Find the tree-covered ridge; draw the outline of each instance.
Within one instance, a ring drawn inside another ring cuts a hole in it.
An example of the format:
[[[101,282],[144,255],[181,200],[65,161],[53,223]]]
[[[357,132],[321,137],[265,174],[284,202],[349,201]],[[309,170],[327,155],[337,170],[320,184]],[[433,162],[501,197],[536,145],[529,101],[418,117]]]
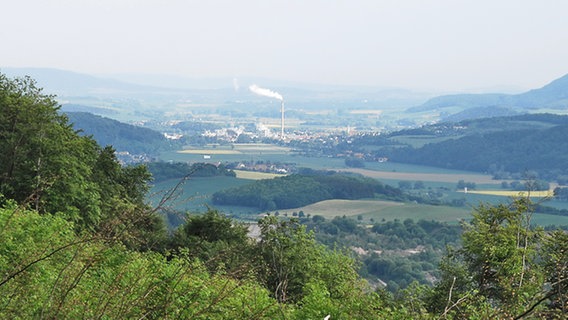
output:
[[[352,149],[365,154],[372,159],[386,157],[393,161],[469,171],[484,172],[494,175],[496,179],[519,179],[526,178],[526,173],[531,171],[533,178],[564,182],[568,174],[565,164],[568,152],[568,143],[565,138],[568,132],[568,116],[548,114],[526,114],[517,116],[469,120],[458,122],[447,122],[424,126],[419,128],[402,130],[385,135],[374,136],[368,135],[355,138],[350,145]],[[414,146],[407,141],[425,141]]]
[[[525,130],[529,129],[537,131],[559,125],[568,125],[568,116],[564,115],[542,113],[540,114],[525,114],[513,116],[506,116],[465,120],[461,121],[448,121],[422,126],[418,128],[404,129],[390,133],[387,137],[394,137],[408,135],[419,135],[445,137],[456,137],[479,134],[486,134],[495,132]]]
[[[568,152],[568,142],[565,138],[568,134],[568,125],[560,125],[551,128],[540,130],[521,130],[489,133],[469,136],[426,145],[418,149],[407,148],[394,151],[391,156],[391,160],[448,168],[484,172],[489,171],[493,174],[520,173],[529,170],[537,172],[544,178],[554,179],[558,176],[567,175],[568,171],[565,165]]]
[[[161,151],[167,150],[171,150],[179,146],[177,142],[168,139],[159,132],[146,128],[127,124],[111,119],[85,112],[65,112],[70,122],[76,130],[81,130],[81,134],[89,135],[93,137],[99,145],[111,145],[118,151],[125,151],[134,154],[147,154],[154,155]]]
[[[334,174],[321,174],[309,175],[297,174],[271,179],[258,180],[250,184],[217,192],[212,197],[213,203],[223,205],[237,205],[257,207],[263,210],[270,210],[296,208],[317,202],[330,199],[352,199],[372,198],[379,196],[390,199],[400,199],[404,196],[399,189],[383,184],[373,179],[332,173]]]
[[[431,99],[419,106],[408,109],[412,112],[417,112],[440,109],[451,107],[471,108],[480,107],[505,107],[517,109],[521,109],[552,108],[562,110],[568,106],[568,74],[567,74],[538,89],[534,89],[520,94],[459,94],[440,96]]]
[[[158,182],[173,179],[178,179],[190,175],[193,177],[202,177],[225,176],[235,177],[236,175],[234,171],[228,169],[222,164],[217,165],[204,163],[195,163],[191,164],[178,162],[174,163],[162,162],[151,162],[146,164],[153,177],[153,182]]]

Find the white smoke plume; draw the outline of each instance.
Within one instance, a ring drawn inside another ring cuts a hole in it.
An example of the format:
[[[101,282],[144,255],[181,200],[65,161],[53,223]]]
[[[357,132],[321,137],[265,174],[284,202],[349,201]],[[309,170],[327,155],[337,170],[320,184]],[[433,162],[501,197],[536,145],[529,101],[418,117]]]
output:
[[[239,83],[237,78],[233,78],[233,87],[235,92],[238,92],[240,88]]]
[[[283,101],[283,96],[280,94],[271,90],[259,87],[257,85],[253,84],[254,85],[249,86],[250,91],[254,93],[259,95],[274,98]]]

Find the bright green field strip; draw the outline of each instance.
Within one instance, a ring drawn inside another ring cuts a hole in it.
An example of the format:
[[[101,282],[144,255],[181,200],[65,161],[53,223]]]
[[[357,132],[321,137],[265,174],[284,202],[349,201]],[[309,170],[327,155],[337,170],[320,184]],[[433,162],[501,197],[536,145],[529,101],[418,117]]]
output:
[[[397,219],[402,221],[406,219],[421,220],[432,220],[451,223],[456,223],[463,219],[469,219],[471,211],[465,208],[458,208],[446,206],[437,206],[417,204],[408,204],[406,203],[400,206],[395,206],[389,207],[379,210],[373,211],[363,214],[363,217],[368,219],[373,218],[377,223],[383,219],[387,221]]]
[[[553,200],[546,201],[544,204],[544,205],[549,206],[560,209],[568,209],[568,201],[562,201],[551,199]]]
[[[451,174],[455,174],[478,175],[478,173],[468,171],[447,169],[434,167],[402,163],[388,161],[383,163],[375,162],[365,162],[365,169],[380,171],[401,172],[412,173]]]
[[[555,225],[560,226],[564,226],[568,225],[568,217],[566,216],[561,216],[546,214],[534,214],[532,217],[532,223],[537,225],[544,226]]]

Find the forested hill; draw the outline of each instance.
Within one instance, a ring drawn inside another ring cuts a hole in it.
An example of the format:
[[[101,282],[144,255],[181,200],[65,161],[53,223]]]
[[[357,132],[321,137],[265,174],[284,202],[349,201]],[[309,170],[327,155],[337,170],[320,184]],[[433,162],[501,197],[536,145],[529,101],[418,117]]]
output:
[[[160,151],[171,149],[175,147],[175,143],[167,139],[160,133],[150,129],[127,124],[111,119],[84,112],[68,112],[66,113],[75,130],[81,130],[83,135],[91,135],[98,144],[103,146],[112,145],[118,151],[127,151],[132,154],[154,154]]]
[[[403,195],[401,190],[381,183],[373,179],[332,173],[328,174],[304,175],[296,174],[273,179],[260,180],[250,184],[217,192],[212,196],[213,202],[219,205],[237,205],[255,207],[265,210],[271,210],[297,208],[324,200],[335,199],[351,199],[372,198],[378,195],[391,200],[402,200]]]
[[[531,90],[524,93],[511,95],[507,94],[494,93],[490,94],[460,94],[440,96],[431,99],[419,106],[409,109],[410,112],[417,112],[440,109],[451,107],[458,107],[466,109],[480,107],[504,107],[516,109],[524,109],[551,108],[565,110],[568,106],[568,74],[538,89]]]
[[[428,126],[419,129],[403,131],[391,134],[391,139],[396,140],[411,135],[415,137],[434,138],[431,142],[419,147],[408,146],[391,150],[390,157],[393,161],[412,163],[446,168],[487,172],[502,178],[506,178],[508,174],[535,171],[543,178],[555,179],[564,179],[563,175],[568,175],[568,169],[566,165],[568,158],[568,117],[548,114],[539,114],[465,121],[456,123],[445,123]]]

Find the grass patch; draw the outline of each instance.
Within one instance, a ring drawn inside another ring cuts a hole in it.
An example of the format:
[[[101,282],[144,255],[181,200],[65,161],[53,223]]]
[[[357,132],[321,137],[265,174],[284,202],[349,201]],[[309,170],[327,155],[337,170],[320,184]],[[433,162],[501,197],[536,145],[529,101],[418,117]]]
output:
[[[531,220],[533,224],[541,226],[553,226],[551,225],[560,226],[564,226],[568,225],[568,217],[566,216],[562,216],[546,214],[541,214],[537,213],[532,216],[532,220]]]
[[[474,210],[474,206],[461,207],[439,206],[376,200],[327,200],[299,208],[287,210],[279,210],[280,215],[287,214],[289,218],[295,212],[303,211],[305,215],[319,215],[328,219],[332,219],[337,216],[355,217],[361,215],[365,223],[378,223],[387,221],[413,219],[414,221],[423,220],[432,220],[452,224],[456,224],[463,220],[467,220],[471,219],[471,215]],[[532,222],[536,225],[544,226],[553,225],[568,225],[568,217],[555,215],[537,213],[532,215]]]
[[[280,213],[286,213],[291,216],[293,212],[303,211],[306,214],[323,216],[327,218],[332,218],[336,216],[353,216],[370,212],[374,210],[378,210],[392,206],[399,206],[403,203],[391,201],[367,200],[346,200],[335,199],[331,200],[327,200],[319,202],[299,208],[286,210],[279,210]]]
[[[397,219],[402,221],[406,219],[413,219],[414,221],[423,220],[433,220],[441,222],[456,223],[463,219],[469,219],[471,216],[471,210],[467,208],[418,204],[410,203],[405,203],[404,205],[398,206],[388,207],[382,210],[377,210],[363,215],[364,218],[372,218],[377,222],[385,220],[386,221],[391,221]]]

